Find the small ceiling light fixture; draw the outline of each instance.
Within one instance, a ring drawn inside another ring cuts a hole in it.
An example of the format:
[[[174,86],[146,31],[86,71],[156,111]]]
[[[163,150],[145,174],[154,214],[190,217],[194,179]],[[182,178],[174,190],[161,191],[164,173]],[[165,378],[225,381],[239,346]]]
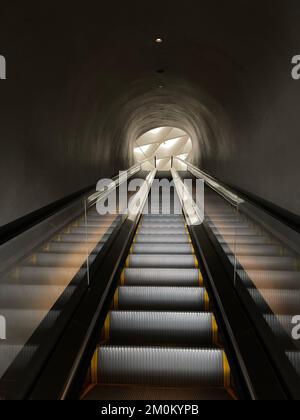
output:
[[[158,44],[162,44],[163,43],[163,39],[159,37],[155,39],[155,43]]]

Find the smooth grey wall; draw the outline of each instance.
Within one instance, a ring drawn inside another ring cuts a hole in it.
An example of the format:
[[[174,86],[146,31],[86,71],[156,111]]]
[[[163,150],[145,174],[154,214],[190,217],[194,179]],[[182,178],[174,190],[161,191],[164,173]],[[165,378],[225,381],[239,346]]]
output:
[[[7,58],[7,80],[0,82],[0,189],[1,195],[0,226],[95,182],[102,176],[109,176],[132,163],[132,145],[135,137],[152,128],[162,125],[178,126],[189,132],[194,142],[194,162],[224,181],[255,194],[299,215],[300,207],[298,156],[300,151],[298,136],[300,129],[298,113],[300,97],[300,82],[291,80],[291,57],[300,52],[300,32],[298,28],[300,5],[298,0],[230,0],[158,1],[144,2],[129,0],[125,2],[116,1],[109,4],[93,1],[81,4],[46,1],[40,2],[8,2],[1,7],[0,54]],[[159,48],[153,41],[156,36],[162,36],[165,42]],[[157,73],[157,69],[164,69],[164,73]]]

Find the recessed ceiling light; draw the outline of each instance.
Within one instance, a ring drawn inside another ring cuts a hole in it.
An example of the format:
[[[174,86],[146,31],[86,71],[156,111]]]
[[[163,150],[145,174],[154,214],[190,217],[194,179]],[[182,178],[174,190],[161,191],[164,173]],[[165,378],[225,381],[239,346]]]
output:
[[[163,39],[159,37],[157,38],[156,38],[155,42],[158,44],[162,44],[163,43]]]

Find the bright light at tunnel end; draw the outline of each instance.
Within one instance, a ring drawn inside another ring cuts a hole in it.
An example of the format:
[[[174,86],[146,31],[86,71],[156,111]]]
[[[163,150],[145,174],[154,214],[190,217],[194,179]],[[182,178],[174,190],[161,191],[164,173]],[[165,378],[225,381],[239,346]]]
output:
[[[170,170],[171,168],[173,159],[177,157],[181,158],[183,160],[187,160],[192,153],[193,145],[191,138],[186,132],[181,129],[174,127],[158,127],[150,130],[138,138],[134,143],[134,153],[135,163],[140,163],[146,160],[156,160],[158,170]]]

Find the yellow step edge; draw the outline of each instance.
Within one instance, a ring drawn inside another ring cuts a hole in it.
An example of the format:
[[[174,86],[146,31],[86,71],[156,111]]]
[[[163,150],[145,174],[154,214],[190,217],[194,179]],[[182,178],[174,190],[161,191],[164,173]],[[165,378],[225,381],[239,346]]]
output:
[[[113,303],[114,301],[114,309],[118,309],[119,303],[119,289],[117,289],[115,293]]]
[[[189,230],[188,231],[188,227],[185,223],[185,229],[188,236],[189,243],[192,244],[192,241]]]
[[[125,267],[128,268],[129,268],[130,264],[130,256],[128,256],[126,260]]]
[[[212,335],[213,343],[214,345],[218,345],[218,340],[219,336],[218,329],[218,325],[216,321],[216,319],[214,315],[212,315]]]
[[[95,352],[91,361],[91,383],[93,384],[97,384],[98,382],[98,372],[99,354],[99,349],[97,348]]]
[[[231,371],[229,363],[225,352],[223,352],[223,365],[224,381],[224,385],[225,389],[229,389],[231,386]]]
[[[210,308],[210,301],[209,296],[206,290],[204,292],[204,303],[205,311],[208,312],[209,312]]]
[[[47,252],[46,253],[50,252],[50,243],[46,244],[43,248],[43,252]]]
[[[195,264],[195,268],[199,268],[199,264],[198,260],[196,256],[194,256]]]
[[[204,283],[204,281],[202,273],[199,269],[198,272],[199,286],[202,287],[203,287]]]
[[[37,263],[37,255],[35,254],[33,255],[29,258],[29,263],[32,264],[36,265]]]
[[[121,274],[120,281],[121,285],[124,286],[125,284],[125,269],[124,269]]]
[[[110,338],[110,313],[108,313],[108,314],[105,321],[104,326],[104,338],[105,342],[109,342]]]

